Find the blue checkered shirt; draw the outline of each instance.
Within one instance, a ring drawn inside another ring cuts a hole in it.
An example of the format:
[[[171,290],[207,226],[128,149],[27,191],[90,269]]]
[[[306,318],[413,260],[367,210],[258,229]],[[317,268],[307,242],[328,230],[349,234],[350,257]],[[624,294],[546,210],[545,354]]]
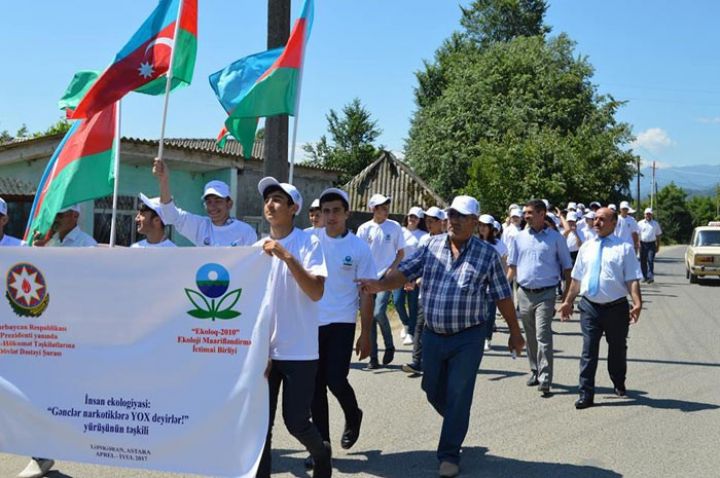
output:
[[[411,257],[401,262],[397,269],[411,281],[422,277],[421,290],[422,302],[426,320],[426,327],[439,334],[453,334],[480,324],[489,319],[486,304],[488,300],[497,301],[511,296],[511,289],[503,271],[499,255],[491,245],[474,236],[466,242],[457,259],[453,260],[448,235],[439,235],[432,238],[427,245],[422,247]]]

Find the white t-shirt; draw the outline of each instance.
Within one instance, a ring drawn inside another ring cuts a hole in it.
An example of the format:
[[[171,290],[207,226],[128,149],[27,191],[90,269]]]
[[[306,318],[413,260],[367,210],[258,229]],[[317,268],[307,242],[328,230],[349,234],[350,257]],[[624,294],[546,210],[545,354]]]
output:
[[[520,230],[516,225],[511,223],[511,224],[504,228],[503,234],[501,238],[507,249],[509,249],[511,244],[515,237],[519,234]]]
[[[574,252],[578,251],[582,244],[581,245],[580,241],[585,242],[586,238],[584,233],[578,226],[575,231],[578,234],[576,235],[571,232],[566,236],[566,243],[570,252]]]
[[[190,213],[179,208],[172,202],[165,204],[161,204],[161,213],[164,224],[173,225],[177,231],[197,246],[201,247],[206,246],[242,246],[254,244],[258,239],[255,230],[246,223],[231,217],[223,226],[216,226],[209,217]]]
[[[618,216],[618,219],[615,231],[615,235],[624,241],[634,246],[632,234],[638,232],[638,228],[637,221],[633,217],[629,216],[623,218],[622,216]]]
[[[655,242],[658,236],[662,235],[662,231],[659,224],[656,220],[646,221],[648,220],[644,219],[638,222],[638,226],[640,239],[641,242]]]
[[[320,233],[320,231],[323,231],[325,229],[322,227],[318,228],[310,226],[310,227],[305,228],[304,231],[305,232],[309,233],[317,237],[319,237]]]
[[[1,239],[0,240],[0,246],[22,246],[22,242],[20,239],[4,234],[3,238]]]
[[[397,256],[397,252],[405,247],[404,236],[400,224],[395,221],[389,219],[380,224],[372,220],[361,225],[358,229],[357,236],[361,239],[368,243],[373,256],[378,273],[378,277],[381,277],[392,264]]]
[[[319,304],[319,322],[321,326],[333,323],[355,323],[357,312],[359,308],[359,291],[356,279],[375,279],[377,274],[373,258],[368,245],[351,232],[340,238],[329,237],[324,229],[319,236],[326,263],[328,274],[325,284],[324,294]]]
[[[276,257],[272,257],[272,264],[267,287],[268,300],[271,322],[270,358],[276,360],[315,360],[319,358],[318,347],[318,303],[310,299],[302,290],[285,263]],[[318,238],[295,227],[290,234],[278,242],[294,256],[311,275],[327,277],[327,270],[320,242]],[[266,237],[255,244],[260,246],[270,239]]]
[[[405,247],[403,248],[404,254],[404,258],[409,258],[418,250],[419,240],[414,232],[402,226],[403,238],[405,242]]]
[[[149,243],[146,239],[139,241],[135,243],[130,246],[132,248],[160,248],[173,247],[177,247],[172,241],[166,238],[162,241],[158,243]]]

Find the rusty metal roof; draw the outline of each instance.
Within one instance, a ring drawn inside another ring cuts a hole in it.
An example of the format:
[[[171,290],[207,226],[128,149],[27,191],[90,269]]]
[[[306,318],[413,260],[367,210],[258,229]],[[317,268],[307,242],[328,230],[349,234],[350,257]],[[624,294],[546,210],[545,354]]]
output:
[[[379,158],[362,171],[344,186],[350,197],[350,209],[354,211],[368,211],[367,201],[373,194],[378,193],[392,197],[390,209],[390,214],[396,214],[405,215],[412,206],[419,206],[426,209],[432,206],[446,207],[447,203],[438,195],[407,165],[396,158],[392,153],[384,151]]]

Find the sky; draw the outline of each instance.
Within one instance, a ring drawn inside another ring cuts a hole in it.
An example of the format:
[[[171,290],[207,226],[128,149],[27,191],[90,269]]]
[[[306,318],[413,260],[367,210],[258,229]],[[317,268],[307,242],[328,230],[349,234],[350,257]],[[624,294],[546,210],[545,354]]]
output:
[[[720,27],[720,2],[709,0],[682,2],[666,0],[550,0],[546,20],[553,34],[566,33],[576,42],[576,55],[585,56],[596,70],[593,80],[599,92],[627,102],[616,118],[630,124],[636,137],[633,148],[647,164],[655,160],[661,167],[720,163]],[[391,151],[402,152],[414,109],[415,74],[447,37],[459,28],[460,6],[471,3],[465,0],[316,0],[316,14],[306,58],[298,128],[298,145],[316,141],[327,132],[326,114],[332,109],[339,110],[358,96],[383,131],[378,141]],[[4,1],[0,21],[0,130],[16,131],[25,123],[31,131],[43,130],[62,117],[56,104],[76,70],[105,68],[155,6],[157,0],[108,1],[86,0],[35,0],[31,2]],[[171,95],[166,137],[216,137],[225,116],[206,79],[209,75],[241,57],[266,49],[267,0],[199,0],[199,48],[193,85]],[[141,138],[159,138],[163,98],[132,94],[123,99],[122,135]],[[293,0],[293,20],[299,13],[301,1]]]

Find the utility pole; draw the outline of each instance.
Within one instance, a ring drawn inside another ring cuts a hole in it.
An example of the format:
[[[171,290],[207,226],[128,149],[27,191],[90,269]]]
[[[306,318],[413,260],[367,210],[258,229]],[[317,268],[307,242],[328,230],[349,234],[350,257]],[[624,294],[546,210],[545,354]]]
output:
[[[264,163],[263,168],[265,176],[272,176],[282,182],[287,181],[289,172],[288,155],[288,115],[283,115],[266,118],[265,123],[264,146]],[[267,47],[271,49],[285,46],[289,37],[290,31],[291,0],[268,0]]]
[[[641,183],[641,159],[639,155],[637,157],[637,170],[636,193],[636,210],[640,211],[641,209],[640,185]]]

